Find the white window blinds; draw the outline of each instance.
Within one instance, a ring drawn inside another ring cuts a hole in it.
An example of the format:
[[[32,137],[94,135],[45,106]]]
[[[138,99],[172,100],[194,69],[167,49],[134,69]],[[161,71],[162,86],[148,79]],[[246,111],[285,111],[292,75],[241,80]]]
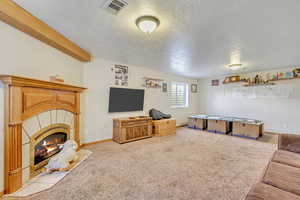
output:
[[[171,107],[188,107],[188,84],[184,83],[176,82],[172,82],[171,85],[169,95],[169,100]]]

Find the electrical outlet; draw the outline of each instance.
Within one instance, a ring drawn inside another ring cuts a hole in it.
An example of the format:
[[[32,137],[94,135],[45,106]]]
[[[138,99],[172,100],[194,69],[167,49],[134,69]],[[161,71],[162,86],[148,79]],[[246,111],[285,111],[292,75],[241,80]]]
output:
[[[285,122],[283,125],[283,128],[288,128],[288,126]]]

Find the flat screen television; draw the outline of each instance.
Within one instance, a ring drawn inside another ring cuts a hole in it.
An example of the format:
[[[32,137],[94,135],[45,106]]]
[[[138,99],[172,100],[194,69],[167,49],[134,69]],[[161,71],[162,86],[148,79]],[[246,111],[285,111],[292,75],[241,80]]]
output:
[[[110,88],[109,103],[109,113],[116,112],[141,111],[142,111],[144,106],[144,90],[138,89],[117,88],[112,87]]]

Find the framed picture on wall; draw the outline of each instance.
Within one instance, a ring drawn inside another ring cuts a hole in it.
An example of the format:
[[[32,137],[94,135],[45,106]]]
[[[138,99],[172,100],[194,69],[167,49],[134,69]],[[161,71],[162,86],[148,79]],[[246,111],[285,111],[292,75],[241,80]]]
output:
[[[191,84],[191,92],[193,93],[197,93],[197,84]]]
[[[217,79],[213,80],[211,82],[212,87],[213,86],[219,86],[219,80]]]
[[[115,85],[128,86],[128,68],[127,66],[115,65],[114,69],[115,71]]]
[[[162,92],[166,93],[168,91],[167,87],[167,83],[162,83]]]

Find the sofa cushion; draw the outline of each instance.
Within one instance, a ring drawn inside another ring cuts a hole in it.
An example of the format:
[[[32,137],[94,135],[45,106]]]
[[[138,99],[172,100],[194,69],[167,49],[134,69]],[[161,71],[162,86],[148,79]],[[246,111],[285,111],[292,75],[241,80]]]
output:
[[[246,200],[300,200],[300,197],[296,195],[279,189],[270,185],[269,185],[262,183],[258,183],[252,188],[245,199]]]
[[[263,178],[263,182],[278,188],[295,194],[300,195],[300,168],[298,168],[283,164],[275,162],[270,162],[265,174]]]
[[[276,151],[274,155],[272,160],[273,162],[277,162],[300,168],[300,154],[295,153],[287,151],[279,150],[277,151]]]
[[[287,145],[286,150],[296,153],[300,153],[300,143],[290,143],[292,144],[288,144],[288,147]]]

